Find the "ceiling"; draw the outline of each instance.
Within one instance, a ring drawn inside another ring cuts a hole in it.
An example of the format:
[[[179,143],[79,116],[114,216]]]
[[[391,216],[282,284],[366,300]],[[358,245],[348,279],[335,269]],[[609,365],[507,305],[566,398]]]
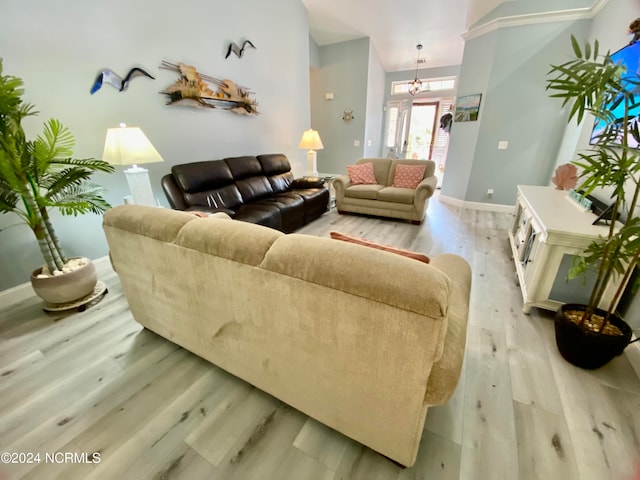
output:
[[[414,69],[416,65],[417,53],[416,44],[421,43],[424,47],[420,54],[421,59],[426,57],[426,64],[421,64],[420,68],[429,68],[461,64],[464,45],[462,34],[466,31],[468,8],[471,0],[301,0],[309,13],[310,35],[319,46],[365,37],[370,37],[386,72]]]

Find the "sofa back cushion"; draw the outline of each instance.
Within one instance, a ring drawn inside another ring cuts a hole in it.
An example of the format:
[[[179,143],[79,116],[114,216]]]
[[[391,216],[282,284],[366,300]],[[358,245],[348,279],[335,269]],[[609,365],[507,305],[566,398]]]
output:
[[[356,162],[356,164],[369,163],[369,162],[373,164],[373,168],[376,179],[376,184],[387,185],[391,185],[388,182],[389,174],[389,170],[391,163],[391,159],[381,158],[362,158]]]
[[[213,160],[176,165],[172,167],[171,171],[175,182],[182,191],[186,206],[200,206],[214,208],[223,208],[236,209],[242,202],[242,197],[234,182],[234,178],[230,169],[226,162],[222,160]]]
[[[255,266],[259,265],[274,242],[285,234],[274,229],[268,228],[262,228],[250,223],[217,218],[207,218],[188,223],[177,233],[174,244],[236,262]],[[211,224],[215,224],[213,230]]]
[[[224,161],[228,166],[234,179],[236,180],[245,178],[251,176],[262,175],[262,167],[258,160],[255,156],[242,156],[240,157],[229,157],[224,159]]]
[[[280,193],[290,190],[294,178],[289,161],[284,154],[268,154],[264,155],[259,155],[257,158],[262,167],[262,171],[268,180],[274,193]]]
[[[257,156],[257,159],[260,164],[262,168],[262,172],[267,176],[289,172],[291,168],[290,164],[287,158],[284,154],[266,154]]]
[[[186,193],[195,193],[210,190],[231,184],[235,181],[231,171],[226,163],[221,160],[214,160],[212,161],[205,161],[182,164],[173,166],[171,169],[172,174],[178,186]]]
[[[273,194],[273,190],[266,176],[259,175],[261,176],[249,177],[240,180],[236,180],[236,184],[244,202],[247,203]]]
[[[373,299],[377,302],[410,311],[436,319],[445,319],[447,313],[451,280],[444,274],[430,265],[394,254],[330,239],[300,234],[288,234],[280,237],[272,244],[260,266],[266,270],[280,273],[311,283],[365,298]]]
[[[242,204],[243,200],[240,191],[234,183],[220,188],[207,190],[199,192],[191,193],[184,193],[185,202],[189,206],[200,206],[212,208],[226,208],[234,210]]]
[[[223,159],[229,167],[242,198],[245,203],[265,197],[274,193],[270,183],[265,175],[263,174],[262,165],[255,156],[244,156],[242,157],[233,157]]]

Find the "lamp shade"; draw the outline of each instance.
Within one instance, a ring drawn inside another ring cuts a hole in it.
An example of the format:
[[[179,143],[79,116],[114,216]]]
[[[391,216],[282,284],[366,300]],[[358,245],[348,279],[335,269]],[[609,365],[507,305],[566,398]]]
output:
[[[161,162],[164,160],[139,127],[120,127],[118,128],[109,128],[107,131],[103,155],[103,160],[114,165],[127,165],[148,163]]]
[[[304,132],[299,145],[299,148],[311,150],[316,150],[323,149],[323,145],[317,130],[309,129]]]

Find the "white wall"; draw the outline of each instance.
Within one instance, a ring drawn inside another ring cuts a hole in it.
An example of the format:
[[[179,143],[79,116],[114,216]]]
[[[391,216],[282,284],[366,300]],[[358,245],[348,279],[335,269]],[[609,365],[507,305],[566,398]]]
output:
[[[382,156],[382,137],[384,118],[383,105],[384,107],[385,85],[386,73],[377,52],[372,43],[370,43],[369,56],[366,110],[366,120],[364,138],[364,157],[375,157]]]
[[[24,78],[26,92],[25,99],[37,106],[41,116],[26,125],[29,134],[39,133],[41,122],[55,116],[71,129],[77,140],[76,157],[101,157],[106,129],[124,121],[131,126],[140,126],[166,161],[148,166],[155,196],[166,206],[159,180],[174,164],[233,156],[280,152],[288,155],[296,174],[305,173],[304,153],[297,148],[301,132],[309,126],[309,41],[307,12],[299,0],[238,0],[224,5],[206,0],[191,0],[187,3],[164,0],[111,0],[104,2],[76,0],[3,0],[0,18],[0,51],[4,61],[4,73]],[[162,59],[194,65],[200,72],[222,79],[228,78],[253,90],[261,113],[258,117],[245,117],[221,110],[199,110],[165,105],[165,96],[158,93],[177,79],[177,74],[158,68]],[[17,222],[12,215],[1,215],[0,225],[0,290],[28,281],[28,274],[41,263],[35,242],[26,227],[4,228]],[[107,255],[107,248],[99,216],[87,215],[82,217],[56,219],[57,230],[69,255],[84,255],[95,258]],[[89,91],[97,72],[106,67],[123,74],[135,64],[146,68],[156,79],[136,78],[127,92],[120,93],[106,85],[92,97]],[[94,178],[108,189],[107,200],[118,205],[129,191],[120,167],[115,175],[99,175]],[[246,51],[244,57],[224,59],[228,42],[250,39],[258,49]]]

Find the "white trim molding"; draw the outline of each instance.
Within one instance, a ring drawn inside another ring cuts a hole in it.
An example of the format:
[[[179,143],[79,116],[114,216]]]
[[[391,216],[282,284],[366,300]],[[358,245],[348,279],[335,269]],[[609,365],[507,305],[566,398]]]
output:
[[[495,204],[480,202],[471,202],[458,199],[441,194],[439,196],[439,200],[443,203],[462,208],[497,212],[502,213],[512,213],[514,209],[514,205]]]
[[[0,309],[6,308],[15,303],[25,300],[34,294],[30,281],[2,291],[0,291]],[[98,273],[106,269],[111,269],[109,255],[92,260]]]
[[[478,37],[502,28],[512,27],[555,22],[572,21],[586,19],[591,19],[599,13],[610,0],[596,0],[591,7],[587,7],[554,11],[529,14],[524,14],[498,18],[472,28],[463,34],[462,37],[465,41]]]

